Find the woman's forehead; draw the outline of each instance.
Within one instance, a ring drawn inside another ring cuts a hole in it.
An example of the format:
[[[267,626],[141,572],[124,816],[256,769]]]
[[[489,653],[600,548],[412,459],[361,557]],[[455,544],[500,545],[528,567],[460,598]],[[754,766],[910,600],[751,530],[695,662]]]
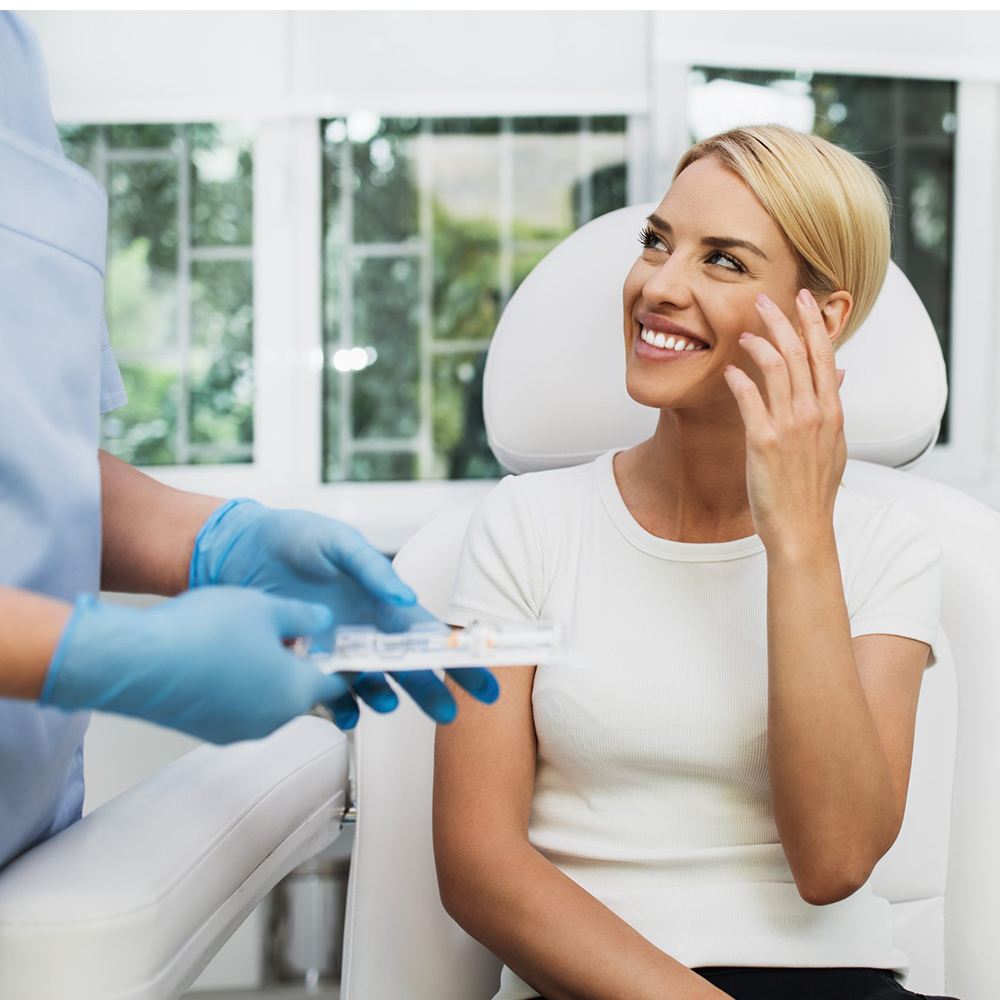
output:
[[[764,250],[770,261],[775,262],[788,253],[782,233],[770,215],[742,179],[706,158],[687,167],[673,182],[654,214],[669,224],[676,236],[697,240],[703,237],[724,237],[748,240]]]

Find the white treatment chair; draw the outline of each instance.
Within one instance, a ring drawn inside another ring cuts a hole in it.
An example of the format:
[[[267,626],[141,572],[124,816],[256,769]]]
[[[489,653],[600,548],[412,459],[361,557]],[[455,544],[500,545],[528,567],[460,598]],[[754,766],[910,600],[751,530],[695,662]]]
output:
[[[912,967],[904,986],[918,993],[954,995],[964,1000],[994,1000],[996,990],[995,949],[1000,930],[1000,792],[1000,642],[993,627],[1000,610],[1000,514],[959,491],[908,471],[935,445],[947,397],[945,365],[931,321],[906,276],[893,264],[873,313],[836,360],[849,371],[842,391],[849,456],[845,486],[887,500],[904,497],[941,537],[946,559],[946,585],[935,664],[922,679],[905,822],[896,841],[871,874],[871,891],[891,901],[895,944],[908,955]],[[658,413],[632,401],[625,390],[621,286],[639,251],[637,233],[656,202],[612,212],[585,225],[539,262],[508,303],[492,342],[485,371],[484,414],[492,451],[507,469],[521,472],[581,464],[614,447],[627,447],[651,435]],[[345,934],[342,1000],[488,1000],[498,987],[500,962],[449,918],[439,900],[430,836],[434,724],[404,700],[390,717],[363,708],[355,743],[358,808]],[[430,611],[441,616],[450,596],[463,536],[475,500],[448,511],[421,529],[398,554],[393,565]],[[574,352],[561,349],[570,330]]]
[[[183,992],[271,888],[288,872],[327,846],[340,831],[348,785],[347,737],[328,720],[304,715],[264,739],[221,746],[203,744],[85,816],[82,820],[31,850],[0,871],[0,999],[5,1000],[168,1000]]]

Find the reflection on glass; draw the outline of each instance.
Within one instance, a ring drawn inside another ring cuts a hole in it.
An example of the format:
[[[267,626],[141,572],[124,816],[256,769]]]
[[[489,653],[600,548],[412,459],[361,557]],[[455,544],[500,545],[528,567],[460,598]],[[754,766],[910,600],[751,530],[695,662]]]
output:
[[[627,204],[626,119],[622,116],[535,118],[458,117],[445,119],[383,118],[367,113],[322,122],[323,168],[324,475],[324,479],[494,478],[503,474],[488,445],[482,415],[482,378],[487,348],[504,305],[534,265],[582,223]],[[354,372],[343,360],[360,345],[377,348],[377,360]]]
[[[248,461],[252,460],[252,136],[245,128],[227,124],[162,124],[60,125],[59,132],[65,155],[92,173],[108,192],[109,214],[105,312],[115,353],[129,397],[128,404],[103,418],[101,447],[137,465]]]

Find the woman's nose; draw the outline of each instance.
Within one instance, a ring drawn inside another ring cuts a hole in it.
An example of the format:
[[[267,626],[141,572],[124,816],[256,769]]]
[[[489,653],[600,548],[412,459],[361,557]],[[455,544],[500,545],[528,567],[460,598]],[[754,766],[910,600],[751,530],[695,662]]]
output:
[[[672,257],[648,277],[643,287],[644,296],[651,304],[665,301],[682,304],[691,300],[690,272],[676,257]]]

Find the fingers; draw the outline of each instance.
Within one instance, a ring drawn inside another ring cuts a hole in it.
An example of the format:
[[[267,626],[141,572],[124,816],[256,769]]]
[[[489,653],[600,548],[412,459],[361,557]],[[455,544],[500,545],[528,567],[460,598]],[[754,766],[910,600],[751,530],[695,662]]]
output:
[[[739,343],[751,356],[764,376],[766,389],[768,410],[776,419],[791,413],[794,392],[804,389],[803,378],[808,379],[810,393],[812,389],[812,378],[809,368],[808,354],[799,337],[779,307],[762,293],[754,303],[773,342],[748,332],[741,335]]]
[[[282,638],[290,638],[315,635],[330,627],[333,622],[333,612],[327,605],[271,595],[263,595],[270,603],[274,622]]]
[[[346,731],[354,728],[358,721],[360,712],[356,700],[351,692],[347,691],[346,693],[338,697],[323,702],[333,717],[336,725],[342,730]]]
[[[321,675],[316,695],[315,702],[330,702],[349,694],[348,684],[339,674],[335,673],[326,674],[318,671]]]
[[[398,705],[398,697],[386,680],[383,674],[376,672],[364,672],[358,674],[352,683],[353,690],[362,697],[364,701],[376,711],[386,713],[393,711]]]
[[[425,713],[439,723],[447,723],[453,720],[457,712],[457,705],[444,683],[430,670],[424,671],[408,671],[390,672],[390,676],[407,692]]]
[[[368,543],[357,530],[341,522],[331,521],[331,528],[327,537],[322,540],[321,546],[324,556],[337,567],[345,571],[376,599],[399,606],[413,605],[417,599],[416,594],[397,577],[388,558]]]
[[[470,694],[485,704],[492,704],[499,696],[500,691],[498,683],[492,672],[484,668],[456,668],[445,671],[447,675]]]
[[[832,397],[838,392],[842,378],[835,366],[835,353],[822,313],[809,290],[803,287],[796,299],[796,303],[812,363],[812,371],[816,394],[822,398],[826,396]]]

